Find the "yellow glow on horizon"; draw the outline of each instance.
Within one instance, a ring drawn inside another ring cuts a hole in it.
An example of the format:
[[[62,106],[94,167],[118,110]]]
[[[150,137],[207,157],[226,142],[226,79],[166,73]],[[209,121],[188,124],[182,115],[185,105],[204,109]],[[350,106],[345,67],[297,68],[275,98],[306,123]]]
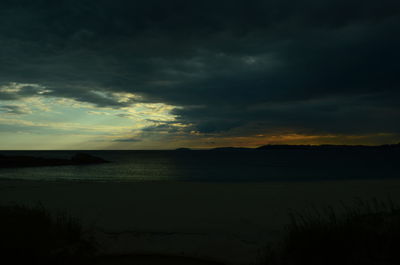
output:
[[[311,134],[289,133],[284,133],[280,134],[258,134],[251,136],[213,137],[205,137],[197,144],[192,148],[204,148],[227,147],[239,147],[254,148],[265,145],[322,145],[326,144],[339,145],[376,145],[396,143],[400,141],[400,136],[396,134],[386,133],[352,135],[340,134]]]

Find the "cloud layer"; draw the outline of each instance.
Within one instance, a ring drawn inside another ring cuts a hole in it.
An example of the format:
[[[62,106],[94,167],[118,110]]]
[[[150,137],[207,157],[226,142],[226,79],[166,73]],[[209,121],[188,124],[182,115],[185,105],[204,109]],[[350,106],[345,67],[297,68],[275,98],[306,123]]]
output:
[[[160,103],[180,107],[173,110],[179,124],[185,124],[186,132],[231,136],[247,136],[285,131],[313,134],[364,134],[385,133],[400,134],[400,82],[398,77],[400,54],[400,2],[391,0],[373,1],[341,0],[221,1],[152,0],[144,1],[68,0],[10,1],[0,2],[0,87],[0,101],[4,102],[3,112],[23,113],[23,109],[7,102],[34,96],[71,99],[92,104],[100,108],[122,109],[138,103]],[[159,131],[160,127],[152,126],[148,130]],[[124,99],[123,94],[136,95]],[[174,127],[165,123],[159,126]]]

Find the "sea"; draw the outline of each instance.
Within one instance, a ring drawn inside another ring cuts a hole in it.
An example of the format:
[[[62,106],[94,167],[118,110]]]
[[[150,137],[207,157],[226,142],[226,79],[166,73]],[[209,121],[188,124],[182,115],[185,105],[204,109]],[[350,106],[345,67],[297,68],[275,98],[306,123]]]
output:
[[[0,169],[0,179],[25,180],[59,181],[128,182],[166,181],[219,182],[257,182],[280,181],[322,181],[331,180],[400,178],[400,151],[380,150],[370,149],[372,150],[189,150],[141,151],[0,151],[1,155],[24,155],[51,158],[69,158],[78,153],[86,153],[110,161],[110,163],[91,165],[83,165]]]

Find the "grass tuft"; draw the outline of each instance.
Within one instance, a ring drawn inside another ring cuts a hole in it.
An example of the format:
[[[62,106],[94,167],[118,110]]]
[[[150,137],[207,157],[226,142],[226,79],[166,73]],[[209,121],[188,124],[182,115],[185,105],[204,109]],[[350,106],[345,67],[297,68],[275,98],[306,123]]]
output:
[[[96,247],[94,242],[83,228],[78,220],[64,213],[53,214],[44,209],[41,205],[31,207],[18,205],[0,206],[0,259],[1,264],[39,264],[43,265],[52,264],[85,264],[96,251]]]
[[[358,200],[351,206],[343,204],[338,208],[328,207],[321,209],[313,208],[301,213],[295,212],[291,214],[291,221],[286,230],[286,235],[280,245],[269,248],[266,252],[266,264],[293,265],[330,265],[345,264],[359,265],[383,265],[400,264],[400,208],[390,200],[384,201],[374,199],[369,201]]]

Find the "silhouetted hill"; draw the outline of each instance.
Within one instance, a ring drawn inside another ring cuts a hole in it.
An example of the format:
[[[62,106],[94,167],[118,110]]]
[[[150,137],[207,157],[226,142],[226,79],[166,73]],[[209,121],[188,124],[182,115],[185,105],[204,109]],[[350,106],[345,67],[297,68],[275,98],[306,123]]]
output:
[[[189,148],[182,148],[184,147],[175,149],[175,151],[193,151]]]
[[[220,147],[211,149],[209,150],[213,151],[240,151],[249,150],[253,150],[252,148],[236,147]]]
[[[108,163],[109,161],[87,154],[83,153],[79,153],[74,155],[71,159],[45,158],[29,156],[8,156],[0,155],[0,168],[10,168],[31,167],[55,166],[74,165],[99,164],[104,163]]]
[[[375,146],[359,145],[264,145],[256,148],[234,147],[218,147],[209,150],[212,151],[236,151],[259,150],[400,150],[400,143],[396,144],[392,144]]]
[[[255,148],[258,150],[400,150],[400,144],[392,144],[388,145],[373,146],[359,145],[266,145]]]

